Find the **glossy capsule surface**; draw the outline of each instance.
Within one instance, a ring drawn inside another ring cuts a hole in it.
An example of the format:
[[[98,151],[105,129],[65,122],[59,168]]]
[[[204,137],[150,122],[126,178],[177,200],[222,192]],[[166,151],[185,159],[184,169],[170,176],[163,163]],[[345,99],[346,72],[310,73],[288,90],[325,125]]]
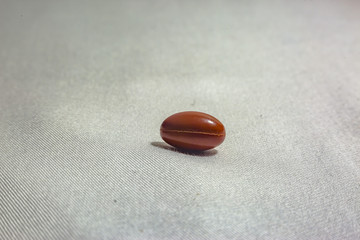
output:
[[[219,120],[212,116],[208,114],[200,112],[189,111],[185,112],[182,112],[172,115],[163,121],[161,125],[160,132],[162,139],[169,144],[175,147],[182,149],[196,151],[202,151],[206,150],[211,149],[221,144],[224,140],[226,135],[224,126]]]

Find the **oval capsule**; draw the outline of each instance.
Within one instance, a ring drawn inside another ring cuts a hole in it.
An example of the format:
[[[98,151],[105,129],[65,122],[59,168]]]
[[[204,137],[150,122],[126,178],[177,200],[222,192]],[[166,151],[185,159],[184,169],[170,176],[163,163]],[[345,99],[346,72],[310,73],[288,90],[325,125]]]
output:
[[[219,120],[212,116],[208,114],[200,112],[188,111],[186,112],[182,112],[172,115],[163,121],[161,125],[160,134],[163,140],[169,144],[175,147],[182,149],[197,151],[201,151],[211,149],[221,144],[224,140],[226,135],[224,126]]]

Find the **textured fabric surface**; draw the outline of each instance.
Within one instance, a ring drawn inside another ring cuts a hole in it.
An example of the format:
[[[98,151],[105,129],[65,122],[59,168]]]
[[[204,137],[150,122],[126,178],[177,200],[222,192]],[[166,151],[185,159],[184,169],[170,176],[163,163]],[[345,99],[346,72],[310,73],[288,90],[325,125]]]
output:
[[[358,1],[100,1],[22,1],[0,0],[0,239],[247,239],[360,239],[360,5]],[[215,150],[196,155],[179,152],[161,142],[159,131],[160,123],[171,114],[186,110],[204,111],[220,119],[228,130],[225,142]]]

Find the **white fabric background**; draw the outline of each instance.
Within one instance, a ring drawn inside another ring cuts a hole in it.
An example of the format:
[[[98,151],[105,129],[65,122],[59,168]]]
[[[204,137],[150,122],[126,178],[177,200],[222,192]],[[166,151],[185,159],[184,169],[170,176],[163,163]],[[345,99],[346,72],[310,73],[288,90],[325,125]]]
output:
[[[358,1],[158,1],[24,1],[0,0],[0,239],[280,239],[360,239],[360,5]],[[191,155],[178,152],[162,143],[159,133],[160,124],[168,115],[185,110],[204,111],[223,121],[227,131],[225,142],[215,150],[199,155]]]

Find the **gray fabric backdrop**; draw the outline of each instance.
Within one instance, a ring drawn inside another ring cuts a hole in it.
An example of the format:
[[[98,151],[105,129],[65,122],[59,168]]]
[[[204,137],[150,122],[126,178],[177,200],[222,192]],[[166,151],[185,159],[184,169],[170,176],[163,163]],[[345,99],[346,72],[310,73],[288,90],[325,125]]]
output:
[[[24,1],[0,0],[0,239],[250,239],[360,239],[360,1],[189,1]],[[227,140],[215,150],[199,155],[181,153],[163,144],[159,135],[160,124],[168,115],[185,110],[203,111],[220,119],[227,128]]]

